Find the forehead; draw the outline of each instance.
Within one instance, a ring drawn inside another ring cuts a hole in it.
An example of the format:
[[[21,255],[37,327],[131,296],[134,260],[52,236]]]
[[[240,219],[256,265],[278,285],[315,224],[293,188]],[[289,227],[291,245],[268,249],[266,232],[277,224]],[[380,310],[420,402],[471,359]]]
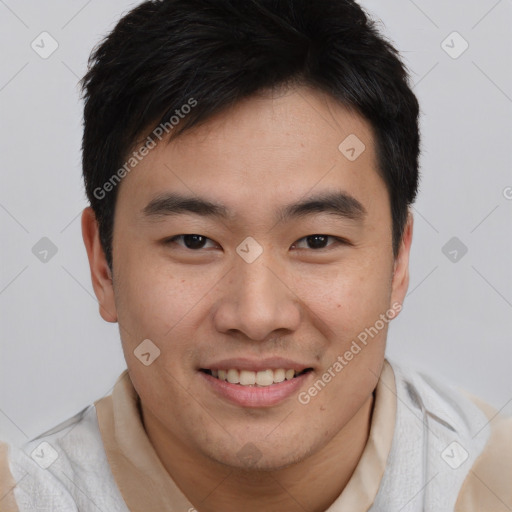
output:
[[[338,159],[340,152],[339,144],[351,134],[353,142],[357,139],[373,152],[373,138],[371,125],[359,115],[321,91],[307,87],[297,87],[289,89],[262,92],[241,101],[210,119],[205,123],[170,143],[174,148],[175,154],[186,154],[189,158],[194,155],[201,159],[205,152],[217,157],[216,161],[233,156],[238,161],[245,161],[249,168],[251,163],[267,159],[275,161],[274,165],[270,165],[269,172],[276,170],[281,162],[279,158],[288,155],[290,162],[294,154],[298,158],[310,154],[317,160],[321,153],[324,158]]]
[[[382,193],[383,183],[377,171],[372,130],[368,122],[329,96],[316,90],[303,87],[284,91],[262,93],[241,101],[174,139],[162,141],[143,158],[132,172],[124,178],[117,201],[127,201],[140,212],[150,201],[163,192],[174,191],[189,195],[197,195],[226,205],[233,210],[247,210],[247,205],[258,203],[262,210],[270,210],[270,203],[288,204],[307,194],[331,189],[346,191],[363,203]]]

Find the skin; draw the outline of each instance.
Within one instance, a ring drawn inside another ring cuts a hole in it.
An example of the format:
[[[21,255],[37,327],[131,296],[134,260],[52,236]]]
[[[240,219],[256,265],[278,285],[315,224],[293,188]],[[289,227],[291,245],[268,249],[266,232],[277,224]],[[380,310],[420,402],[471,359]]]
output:
[[[390,204],[385,184],[377,170],[371,125],[328,96],[304,86],[248,98],[167,144],[159,144],[125,177],[119,189],[115,213],[112,278],[101,247],[95,217],[90,207],[83,210],[82,229],[101,315],[107,322],[119,322],[124,353],[132,382],[141,399],[145,429],[165,468],[198,511],[323,511],[337,498],[351,477],[367,442],[374,400],[373,395],[384,361],[387,325],[305,406],[297,400],[297,393],[274,406],[262,408],[238,407],[215,394],[197,370],[215,360],[233,357],[261,358],[279,356],[307,363],[313,370],[299,391],[306,391],[349,347],[358,334],[374,324],[394,304],[401,304],[407,291],[413,219],[410,214],[397,258],[393,258]],[[273,214],[276,208],[321,191],[341,190],[359,200],[368,213],[361,223],[320,213],[278,224]],[[164,191],[190,193],[226,205],[233,214],[231,221],[223,221],[189,214],[149,220],[140,212],[155,195]],[[354,162],[348,160],[337,147],[349,134],[356,134],[367,148]],[[264,251],[253,263],[246,263],[235,250],[248,235],[254,238]],[[149,337],[162,353],[147,367],[134,356],[133,350]],[[182,239],[166,245],[163,241],[180,234],[199,234],[209,238],[202,249],[188,249]],[[316,233],[344,238],[351,243],[339,244],[331,238],[318,250],[304,239]],[[237,454],[248,442],[256,446],[261,457],[255,462],[244,461]]]

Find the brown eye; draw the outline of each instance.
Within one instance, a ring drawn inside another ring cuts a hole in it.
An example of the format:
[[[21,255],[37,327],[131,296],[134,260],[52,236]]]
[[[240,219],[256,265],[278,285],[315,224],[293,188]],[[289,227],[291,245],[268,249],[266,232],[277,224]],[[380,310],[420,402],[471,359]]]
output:
[[[299,243],[305,241],[306,243],[306,247],[298,247],[303,248],[316,250],[320,250],[324,249],[333,245],[337,245],[344,242],[344,240],[340,238],[328,235],[318,234],[314,234],[303,238],[297,241],[292,247],[297,247]],[[334,239],[334,244],[332,243],[328,244],[328,239]]]
[[[167,240],[165,244],[170,244],[175,242],[181,240],[186,248],[192,250],[198,250],[203,249],[207,241],[211,241],[210,239],[204,236],[196,234],[186,234],[182,235],[177,235]]]

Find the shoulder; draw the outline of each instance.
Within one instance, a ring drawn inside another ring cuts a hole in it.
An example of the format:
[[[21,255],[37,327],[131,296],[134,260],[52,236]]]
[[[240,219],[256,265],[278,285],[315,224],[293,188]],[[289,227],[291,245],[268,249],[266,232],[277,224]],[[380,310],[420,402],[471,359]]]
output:
[[[471,441],[478,441],[477,445],[484,445],[489,431],[487,418],[483,411],[471,400],[469,395],[446,379],[435,377],[426,372],[411,368],[404,364],[389,361],[395,375],[397,395],[415,408],[424,412],[432,424],[446,427],[447,432],[456,433],[459,438]],[[469,446],[475,446],[475,442],[469,442]]]
[[[9,460],[12,448],[5,443],[0,441],[0,509],[4,512],[18,512],[18,509],[14,495],[14,489],[17,483],[11,472]]]
[[[430,420],[429,424],[436,433],[433,444],[441,443],[436,451],[437,455],[430,463],[436,466],[436,470],[446,470],[447,466],[443,465],[442,458],[449,466],[453,450],[449,450],[452,440],[457,441],[458,445],[464,447],[463,454],[454,454],[460,458],[456,465],[451,460],[453,470],[442,478],[454,481],[452,490],[456,492],[453,512],[480,512],[484,511],[503,512],[512,510],[512,417],[505,416],[484,401],[455,386],[447,380],[437,378],[390,361],[397,383],[397,394],[412,407],[424,410]],[[454,478],[457,472],[462,478],[457,482]],[[446,445],[440,457],[438,452]]]
[[[71,418],[19,447],[8,446],[4,443],[0,451],[0,472],[2,484],[6,489],[0,488],[11,506],[5,512],[46,510],[71,512],[81,510],[125,510],[107,461],[97,420],[95,408],[92,404]],[[5,510],[3,499],[1,510]]]
[[[472,401],[486,416],[490,427],[490,434],[487,442],[482,452],[471,469],[460,492],[455,511],[473,512],[485,510],[491,510],[495,512],[508,511],[512,510],[512,417],[504,416],[497,410],[477,397],[467,394]]]
[[[72,434],[74,430],[83,430],[87,423],[84,419],[91,408],[87,408],[76,415],[52,429],[31,440],[20,446],[9,445],[2,443],[0,464],[2,475],[2,492],[9,504],[7,511],[34,511],[41,507],[46,507],[50,510],[62,511],[67,510],[71,512],[78,510],[76,504],[59,474],[65,475],[73,465],[67,449],[60,444],[66,441],[66,436]],[[6,506],[3,499],[2,506]]]

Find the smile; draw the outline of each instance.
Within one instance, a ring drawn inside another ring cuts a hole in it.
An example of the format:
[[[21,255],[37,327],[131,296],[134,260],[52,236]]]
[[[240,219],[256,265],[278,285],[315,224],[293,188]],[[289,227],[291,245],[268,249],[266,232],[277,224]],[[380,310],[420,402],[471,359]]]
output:
[[[286,369],[282,368],[276,369],[268,369],[260,371],[240,370],[231,368],[223,370],[222,369],[216,370],[201,369],[201,371],[218,379],[233,384],[237,384],[242,386],[257,387],[265,387],[269,386],[293,379],[313,369],[307,368],[301,371],[297,371],[293,369]]]
[[[313,368],[307,368],[300,370],[278,368],[254,371],[254,370],[230,368],[225,370],[221,369],[199,369],[198,374],[202,379],[204,384],[217,396],[237,406],[253,408],[265,408],[275,406],[299,392],[314,375]]]

